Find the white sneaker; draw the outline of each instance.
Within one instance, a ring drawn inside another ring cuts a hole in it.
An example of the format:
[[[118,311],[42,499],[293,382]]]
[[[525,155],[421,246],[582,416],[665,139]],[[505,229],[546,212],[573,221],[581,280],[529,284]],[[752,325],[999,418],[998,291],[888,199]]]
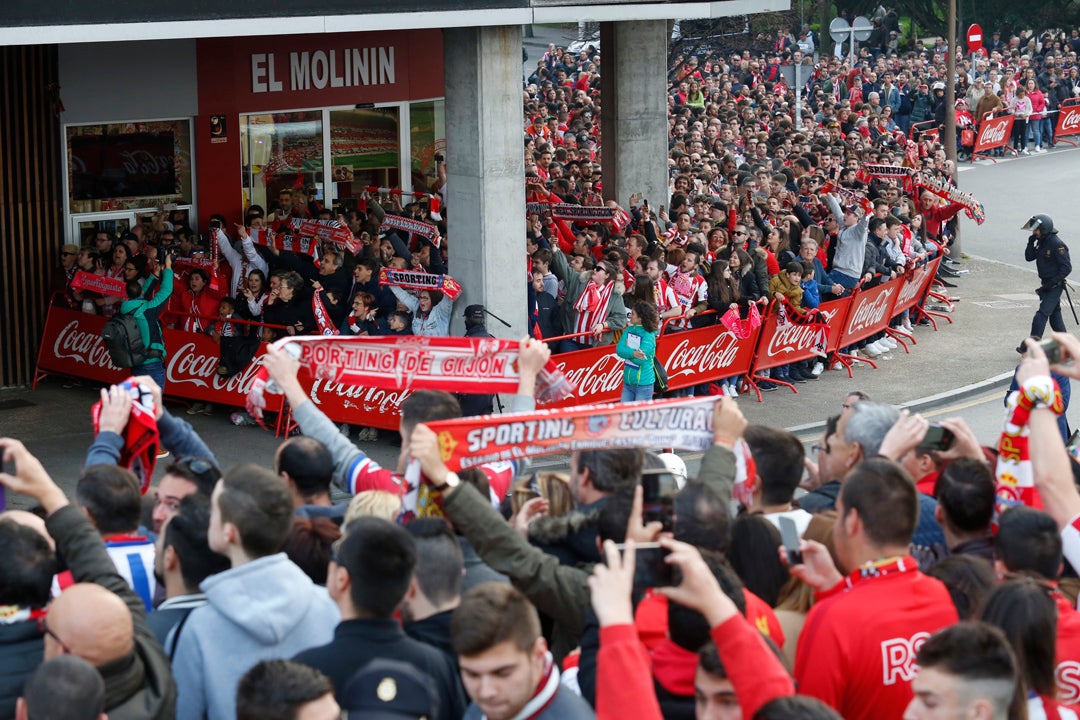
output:
[[[896,349],[898,346],[898,341],[894,338],[890,336],[887,336],[878,341],[881,345],[886,345],[890,349]]]
[[[861,354],[865,354],[869,358],[875,358],[879,356],[883,353],[883,349],[875,343],[869,343],[861,349]]]
[[[895,328],[894,327],[894,331],[907,336],[913,336],[913,328],[909,325],[903,325]]]
[[[1037,147],[1036,149],[1035,147],[1035,152],[1041,154],[1046,152],[1046,150],[1042,147]]]
[[[811,374],[812,376],[817,377],[821,375],[824,371],[825,367],[823,363],[819,361],[815,363],[812,369]]]
[[[739,393],[735,384],[733,383],[726,386],[726,390],[729,397],[734,398],[739,398]]]
[[[1026,147],[1021,150],[1020,154],[1025,155],[1029,155],[1031,154],[1027,148]]]
[[[834,362],[831,368],[832,370],[836,371],[845,369],[845,367],[841,362],[837,361],[838,362]]]

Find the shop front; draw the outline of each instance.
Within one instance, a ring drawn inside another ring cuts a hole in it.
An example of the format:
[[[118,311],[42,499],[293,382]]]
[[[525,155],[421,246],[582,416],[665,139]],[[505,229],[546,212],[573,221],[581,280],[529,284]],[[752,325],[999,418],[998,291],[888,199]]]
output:
[[[244,209],[255,203],[269,212],[279,204],[284,192],[336,208],[353,208],[366,187],[400,187],[406,190],[428,190],[435,179],[435,155],[445,151],[442,31],[435,29],[391,32],[202,39],[116,45],[69,46],[61,55],[62,97],[71,96],[71,110],[63,117],[64,182],[67,241],[81,244],[101,230],[117,237],[137,224],[149,224],[156,211],[169,210],[172,218],[204,232],[209,215],[220,212],[232,222],[241,220]],[[120,81],[140,72],[169,82],[148,81],[148,91],[134,93]]]

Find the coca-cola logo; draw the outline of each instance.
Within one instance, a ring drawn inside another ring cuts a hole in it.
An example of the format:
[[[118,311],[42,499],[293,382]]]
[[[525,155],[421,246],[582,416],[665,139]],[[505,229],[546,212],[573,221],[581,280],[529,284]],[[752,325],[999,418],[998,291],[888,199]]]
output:
[[[732,333],[725,331],[714,336],[709,344],[693,345],[691,338],[681,339],[669,356],[665,364],[669,379],[685,375],[702,375],[731,367],[735,362],[739,348],[739,341]]]
[[[216,373],[220,361],[217,355],[199,352],[197,344],[193,342],[186,342],[170,356],[166,369],[166,376],[168,383],[178,385],[190,384],[200,388],[209,388],[215,391],[246,397],[254,380],[262,359],[253,360],[241,373],[225,378]]]
[[[616,392],[621,388],[623,376],[623,363],[617,356],[611,353],[606,353],[598,358],[588,367],[567,368],[565,359],[559,363],[558,367],[577,389],[577,396],[581,398]]]
[[[821,325],[804,325],[793,323],[788,324],[777,328],[766,348],[767,357],[774,357],[796,353],[803,353],[815,347],[821,338]],[[820,312],[826,323],[831,322],[837,311],[833,310]]]
[[[889,304],[889,299],[895,290],[895,286],[881,291],[872,299],[861,298],[858,306],[852,313],[847,330],[848,334],[853,334],[874,326],[882,321]]]
[[[984,127],[978,143],[985,145],[993,145],[1004,141],[1008,122],[1007,117],[998,121],[989,121]]]
[[[1080,131],[1080,109],[1076,108],[1063,109],[1063,113],[1058,133]]]
[[[317,405],[334,402],[321,396],[320,393],[337,398],[342,407],[364,411],[370,413],[376,412],[380,414],[399,414],[402,403],[408,398],[412,391],[408,389],[394,391],[357,385],[345,384],[325,379],[316,379],[313,384],[310,393],[313,402]]]
[[[130,175],[154,175],[171,173],[173,166],[173,157],[169,155],[157,155],[145,150],[136,150],[132,151],[124,151],[120,153],[123,169]]]
[[[926,266],[922,266],[915,270],[910,279],[906,280],[902,286],[897,299],[897,306],[905,304],[916,298],[922,286],[924,280],[928,271]]]
[[[100,333],[82,330],[78,320],[72,320],[60,330],[53,344],[53,353],[56,358],[73,360],[94,367],[117,371],[120,370],[111,363],[111,359]]]

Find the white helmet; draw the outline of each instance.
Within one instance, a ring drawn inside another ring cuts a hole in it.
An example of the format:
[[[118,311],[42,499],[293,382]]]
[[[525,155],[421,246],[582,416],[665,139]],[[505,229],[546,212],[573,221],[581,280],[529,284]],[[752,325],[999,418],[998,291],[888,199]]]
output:
[[[682,458],[673,453],[661,453],[656,456],[663,462],[669,473],[673,478],[678,489],[682,489],[684,487],[688,474],[686,465]]]

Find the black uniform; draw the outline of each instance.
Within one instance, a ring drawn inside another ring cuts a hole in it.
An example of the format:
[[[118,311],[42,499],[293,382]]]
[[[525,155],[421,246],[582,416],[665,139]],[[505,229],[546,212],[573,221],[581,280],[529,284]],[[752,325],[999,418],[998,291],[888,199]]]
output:
[[[466,394],[462,393],[457,395],[464,417],[492,414],[494,406],[494,394]],[[494,338],[491,334],[487,332],[483,324],[477,324],[468,326],[464,337]]]
[[[1033,318],[1031,328],[1031,336],[1041,338],[1048,320],[1053,331],[1066,332],[1060,306],[1060,301],[1067,277],[1071,271],[1071,264],[1068,248],[1054,230],[1039,239],[1034,235],[1030,236],[1025,251],[1025,259],[1030,262],[1035,260],[1041,284],[1036,291],[1040,298],[1040,305]]]

